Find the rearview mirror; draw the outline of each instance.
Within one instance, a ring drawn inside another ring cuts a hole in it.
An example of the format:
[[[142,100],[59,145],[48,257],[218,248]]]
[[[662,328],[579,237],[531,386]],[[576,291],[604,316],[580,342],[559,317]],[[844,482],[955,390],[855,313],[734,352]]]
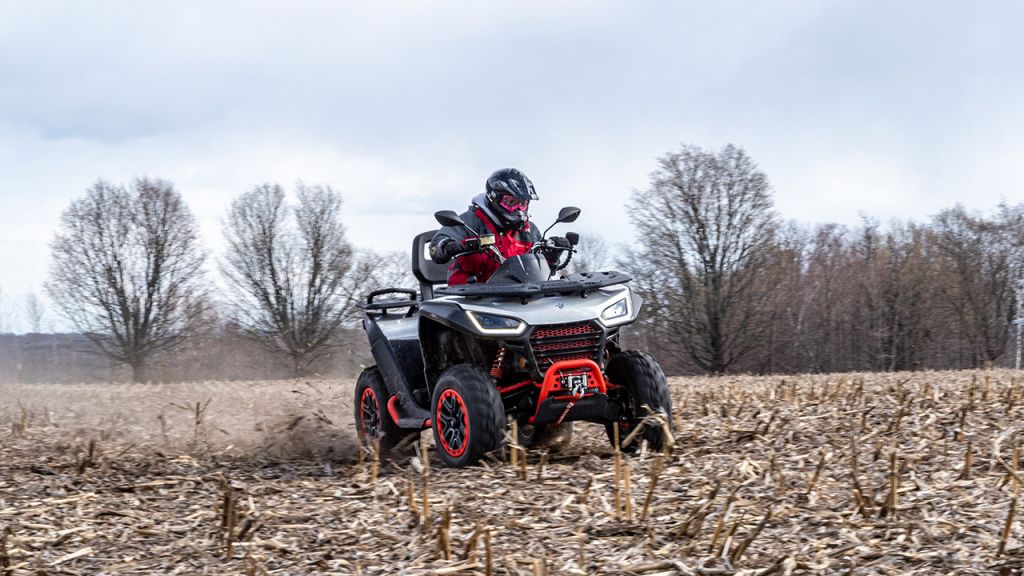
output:
[[[570,223],[576,221],[581,212],[581,208],[570,206],[560,209],[556,222],[563,223]]]
[[[443,226],[465,226],[465,224],[459,215],[455,212],[451,210],[443,210],[435,213],[435,220]]]

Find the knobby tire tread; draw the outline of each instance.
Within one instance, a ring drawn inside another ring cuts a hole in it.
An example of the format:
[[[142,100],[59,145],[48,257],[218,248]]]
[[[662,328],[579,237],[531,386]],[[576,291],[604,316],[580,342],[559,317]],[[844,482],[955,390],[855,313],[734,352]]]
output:
[[[433,430],[437,451],[443,462],[450,467],[462,467],[474,464],[487,453],[499,448],[505,436],[505,421],[504,408],[501,397],[488,373],[476,366],[469,364],[460,364],[447,369],[439,379],[432,396],[431,408],[432,418],[436,417],[437,403],[442,392],[448,388],[454,388],[462,398],[469,415],[469,440],[467,449],[461,457],[454,458],[447,454],[441,446],[436,422]]]
[[[372,439],[363,438],[361,428],[361,397],[363,389],[368,386],[374,390],[378,403],[380,432],[379,436],[382,455],[387,453],[403,439],[416,431],[402,429],[393,421],[387,407],[387,403],[389,399],[389,393],[378,368],[374,365],[363,370],[357,380],[355,391],[355,399],[354,414],[357,431],[357,435],[362,443],[368,447]]]
[[[633,350],[625,350],[613,356],[609,362],[607,371],[609,378],[613,383],[626,386],[634,405],[639,421],[644,415],[641,408],[645,404],[656,410],[663,409],[669,418],[670,428],[673,424],[671,398],[664,373],[657,361],[650,355],[644,352]],[[651,449],[660,451],[664,442],[662,430],[645,429],[642,434]],[[629,447],[623,448],[623,452],[629,453],[637,451],[640,443],[635,440]],[[611,424],[606,424],[606,430],[610,443],[614,444],[614,432]],[[620,441],[628,434],[620,429]]]

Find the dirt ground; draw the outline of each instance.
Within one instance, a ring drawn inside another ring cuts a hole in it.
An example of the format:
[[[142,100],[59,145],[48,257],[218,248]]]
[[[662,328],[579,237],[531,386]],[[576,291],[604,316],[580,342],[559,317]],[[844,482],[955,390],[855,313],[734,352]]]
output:
[[[1020,478],[1015,472],[1024,390],[1015,372],[980,372],[672,379],[675,445],[669,458],[647,452],[623,458],[619,476],[602,427],[578,424],[573,442],[566,450],[529,452],[525,471],[497,457],[471,469],[449,470],[432,458],[426,471],[414,445],[376,465],[371,455],[355,447],[349,381],[216,382],[175,385],[0,385],[0,576],[31,574],[648,574],[1019,574],[1024,563],[1023,528],[1017,519]]]

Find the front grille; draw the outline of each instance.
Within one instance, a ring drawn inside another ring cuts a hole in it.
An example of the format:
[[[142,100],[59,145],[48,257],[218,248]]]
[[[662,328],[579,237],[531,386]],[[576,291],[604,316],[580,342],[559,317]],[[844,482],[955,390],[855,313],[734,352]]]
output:
[[[536,327],[530,337],[530,343],[539,371],[543,374],[555,361],[583,359],[589,359],[599,362],[601,356],[603,344],[603,331],[591,322],[573,324]]]
[[[558,338],[574,336],[600,335],[600,331],[594,326],[588,322],[584,323],[564,325],[536,327],[530,339],[539,339]]]

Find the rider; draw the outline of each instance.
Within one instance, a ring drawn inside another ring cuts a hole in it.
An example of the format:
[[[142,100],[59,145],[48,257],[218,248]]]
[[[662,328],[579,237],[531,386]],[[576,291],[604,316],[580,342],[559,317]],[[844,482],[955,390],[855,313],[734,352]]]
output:
[[[485,252],[465,253],[479,248],[481,235],[493,235],[498,249],[505,258],[526,254],[541,238],[541,234],[530,220],[527,212],[530,201],[539,199],[532,183],[522,171],[512,168],[496,170],[487,180],[484,193],[473,198],[469,210],[460,217],[475,234],[461,227],[447,226],[439,230],[433,238],[430,247],[430,255],[434,262],[443,264],[455,259],[449,268],[448,285],[459,285],[474,281],[482,283],[487,281],[497,268],[499,264]],[[555,246],[569,249],[570,243],[566,238],[552,237],[549,241]],[[548,250],[544,252],[550,264],[554,264],[563,251],[557,250]]]

